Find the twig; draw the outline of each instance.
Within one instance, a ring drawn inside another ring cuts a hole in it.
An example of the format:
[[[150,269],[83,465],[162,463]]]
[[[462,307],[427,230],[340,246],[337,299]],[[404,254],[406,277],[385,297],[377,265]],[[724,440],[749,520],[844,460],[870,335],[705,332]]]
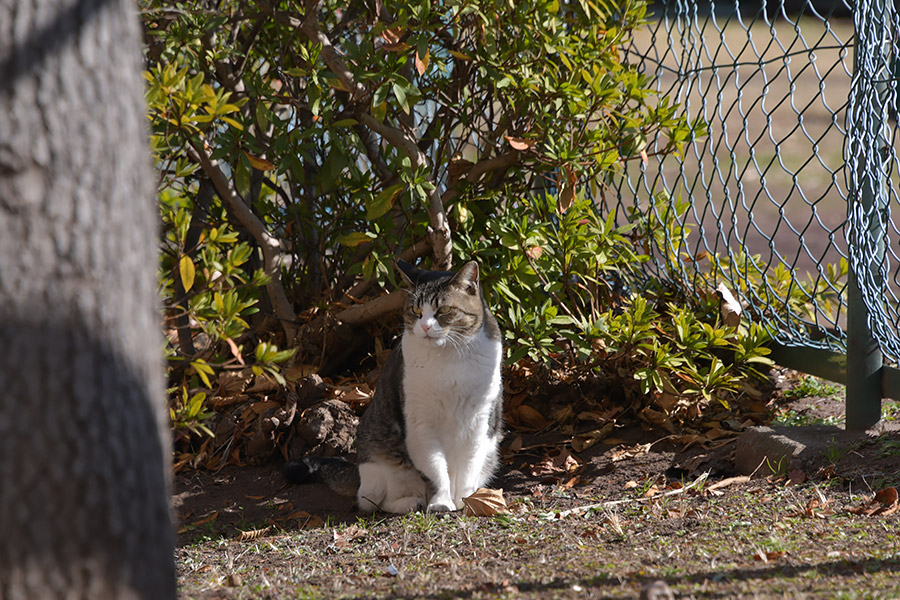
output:
[[[644,502],[681,494],[704,483],[708,477],[709,473],[708,471],[700,475],[697,479],[681,488],[665,492],[654,496],[620,500],[603,502],[569,509],[558,513],[557,518],[563,518],[575,513],[602,508],[606,508],[634,502]]]

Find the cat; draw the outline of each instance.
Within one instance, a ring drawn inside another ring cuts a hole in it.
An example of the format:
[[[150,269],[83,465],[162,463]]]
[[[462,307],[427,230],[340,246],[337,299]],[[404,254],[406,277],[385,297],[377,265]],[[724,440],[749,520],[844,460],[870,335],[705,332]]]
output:
[[[428,512],[447,512],[462,509],[464,499],[489,482],[498,464],[502,424],[503,388],[501,378],[502,346],[500,328],[483,299],[477,262],[467,262],[456,273],[427,271],[397,260],[400,273],[410,288],[404,311],[404,327],[401,339],[384,365],[373,399],[361,418],[357,437],[358,465],[339,458],[311,457],[290,461],[285,469],[285,478],[294,483],[323,482],[340,494],[356,495],[358,509],[365,514],[378,510],[393,513],[405,513],[425,508]]]

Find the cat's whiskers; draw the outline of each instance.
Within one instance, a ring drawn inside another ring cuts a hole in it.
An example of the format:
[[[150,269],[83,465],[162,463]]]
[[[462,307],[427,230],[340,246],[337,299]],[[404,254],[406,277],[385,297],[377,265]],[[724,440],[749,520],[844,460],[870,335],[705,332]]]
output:
[[[452,328],[445,329],[445,336],[457,353],[461,355],[472,345],[474,337]]]

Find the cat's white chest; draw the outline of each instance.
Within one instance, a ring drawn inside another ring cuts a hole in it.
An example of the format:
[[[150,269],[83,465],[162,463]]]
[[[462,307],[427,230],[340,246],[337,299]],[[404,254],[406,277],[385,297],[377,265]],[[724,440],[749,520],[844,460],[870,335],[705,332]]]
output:
[[[499,341],[490,339],[481,331],[463,353],[450,346],[435,346],[428,341],[408,333],[404,334],[403,341],[405,411],[407,418],[414,422],[441,423],[446,425],[479,417],[481,412],[488,413],[501,391],[500,369],[502,349]]]

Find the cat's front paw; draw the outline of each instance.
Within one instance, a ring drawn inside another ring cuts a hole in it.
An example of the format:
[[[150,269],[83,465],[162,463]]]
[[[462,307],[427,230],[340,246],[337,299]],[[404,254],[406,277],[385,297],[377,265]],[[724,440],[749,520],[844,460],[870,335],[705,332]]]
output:
[[[427,509],[428,512],[452,512],[458,509],[457,508],[452,500],[448,497],[433,497],[429,503]]]

